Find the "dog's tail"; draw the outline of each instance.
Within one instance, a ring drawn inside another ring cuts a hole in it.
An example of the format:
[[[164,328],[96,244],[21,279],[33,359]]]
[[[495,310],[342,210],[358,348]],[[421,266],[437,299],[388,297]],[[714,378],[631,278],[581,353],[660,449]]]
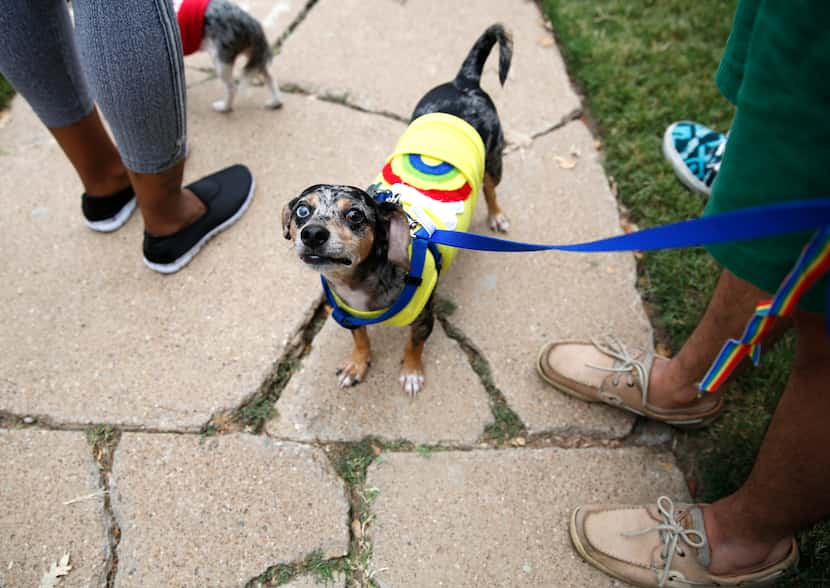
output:
[[[502,24],[494,24],[487,28],[475,43],[463,63],[454,81],[454,85],[459,88],[479,87],[480,80],[484,65],[494,44],[498,41],[499,45],[499,78],[501,85],[505,83],[511,63],[513,42],[511,34],[506,30]]]
[[[252,36],[251,45],[248,51],[248,60],[242,71],[246,77],[253,77],[268,67],[272,59],[273,54],[263,30],[257,21],[256,26],[256,31]]]

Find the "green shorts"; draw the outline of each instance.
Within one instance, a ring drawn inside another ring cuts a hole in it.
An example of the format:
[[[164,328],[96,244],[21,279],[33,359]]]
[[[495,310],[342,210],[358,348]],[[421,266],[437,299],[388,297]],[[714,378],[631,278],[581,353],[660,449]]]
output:
[[[736,114],[730,130],[726,151],[706,209],[705,215],[781,201],[830,196],[830,0],[740,0],[730,36],[715,80],[722,94],[736,106]],[[708,246],[707,250],[729,271],[769,293],[774,293],[792,268],[812,233],[798,233],[775,238]],[[810,312],[827,313],[827,278],[826,274],[800,299],[799,308]]]

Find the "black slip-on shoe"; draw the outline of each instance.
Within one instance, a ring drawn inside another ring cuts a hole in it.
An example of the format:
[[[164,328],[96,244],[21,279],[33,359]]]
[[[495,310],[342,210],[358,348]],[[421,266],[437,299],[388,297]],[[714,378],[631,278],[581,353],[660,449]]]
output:
[[[136,201],[133,188],[130,186],[114,194],[106,196],[91,196],[85,193],[82,196],[82,210],[87,227],[97,232],[112,232],[124,225],[129,219],[136,207]]]
[[[237,221],[248,207],[252,198],[255,186],[254,178],[248,168],[242,165],[234,165],[199,180],[187,186],[205,205],[206,212],[190,225],[171,235],[158,237],[150,235],[145,231],[143,244],[144,262],[150,269],[167,274],[177,272],[188,263],[208,240]]]

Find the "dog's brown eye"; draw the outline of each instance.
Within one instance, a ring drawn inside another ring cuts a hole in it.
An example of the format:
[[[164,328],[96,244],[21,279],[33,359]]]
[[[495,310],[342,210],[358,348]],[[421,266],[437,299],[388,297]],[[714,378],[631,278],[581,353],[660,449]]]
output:
[[[346,215],[346,219],[349,223],[354,224],[360,224],[365,219],[365,215],[361,210],[357,209],[350,209]]]
[[[310,208],[305,205],[301,205],[296,208],[295,212],[297,219],[304,219],[310,216],[311,212]]]

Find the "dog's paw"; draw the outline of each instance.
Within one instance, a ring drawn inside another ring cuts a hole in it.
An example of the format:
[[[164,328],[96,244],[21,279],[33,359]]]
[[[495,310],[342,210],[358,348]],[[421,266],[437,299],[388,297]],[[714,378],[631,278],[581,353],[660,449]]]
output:
[[[212,103],[212,108],[217,112],[223,113],[227,113],[232,110],[230,106],[223,100],[219,100]]]
[[[504,213],[500,212],[497,214],[488,216],[489,225],[491,229],[495,232],[502,233],[507,233],[510,226],[510,222],[507,216]]]
[[[399,381],[405,393],[407,393],[412,399],[424,388],[425,382],[425,377],[423,371],[419,369],[413,369],[403,368],[400,374]]]
[[[337,373],[339,385],[344,388],[354,386],[363,381],[370,365],[369,362],[360,362],[350,361],[344,368],[338,369]]]
[[[264,105],[266,109],[274,110],[282,108],[283,104],[282,100],[272,98],[266,101]]]

